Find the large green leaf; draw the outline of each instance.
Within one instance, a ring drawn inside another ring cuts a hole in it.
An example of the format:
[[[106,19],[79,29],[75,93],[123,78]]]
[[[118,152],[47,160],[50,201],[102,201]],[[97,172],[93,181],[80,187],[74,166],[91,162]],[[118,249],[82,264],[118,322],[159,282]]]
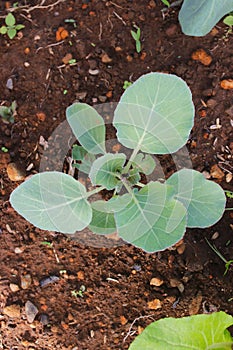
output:
[[[205,179],[203,175],[197,171],[189,169],[183,169],[173,174],[167,181],[167,184],[173,186],[175,193],[175,197],[187,208],[188,214],[188,219],[187,226],[190,227],[203,227],[202,228],[210,226],[217,222],[222,216],[225,210],[226,198],[224,192],[220,186],[214,182]]]
[[[104,186],[107,190],[115,189],[120,182],[119,176],[122,172],[122,170],[126,160],[126,158],[125,154],[114,154],[108,153],[98,158],[93,162],[90,172],[89,176],[93,185],[100,185]]]
[[[93,154],[105,154],[105,134],[106,132],[103,118],[102,118],[94,108],[84,103],[75,103],[67,108],[66,113],[67,120],[74,134],[81,145],[89,152]]]
[[[115,223],[114,214],[110,204],[109,201],[107,201],[99,200],[92,203],[91,203],[93,214],[92,220],[90,224],[89,225],[90,231],[91,229],[94,233],[101,234],[108,234],[112,233],[116,231],[116,227]]]
[[[218,350],[231,350],[233,342],[231,335],[227,328],[233,325],[233,317],[223,312],[217,312],[210,314],[205,314],[179,318],[164,318],[152,323],[148,326],[145,329],[140,335],[136,337],[132,344],[130,345],[129,350],[207,350],[215,349]]]
[[[148,153],[164,154],[174,152],[181,148],[187,141],[191,129],[193,125],[194,109],[191,93],[186,83],[180,78],[174,75],[159,73],[150,73],[140,77],[135,83],[125,90],[121,98],[115,111],[113,123],[117,130],[117,136],[120,142],[126,147]]]
[[[92,218],[92,210],[90,205],[86,198],[86,190],[84,186],[69,175],[58,172],[46,172],[37,174],[27,180],[14,190],[9,198],[12,206],[21,215],[34,225],[42,229],[56,231],[66,233],[73,233],[78,230],[81,230],[89,224]]]
[[[184,34],[192,36],[203,36],[210,32],[217,22],[226,14],[233,10],[233,0],[184,0],[182,7],[179,13],[179,20]]]
[[[133,193],[124,195],[128,199],[131,195],[131,200],[127,206],[123,206],[122,209],[115,212],[115,217],[118,235],[124,240],[148,252],[161,251],[173,245],[182,238],[185,232],[186,222],[186,210],[182,203],[173,198],[173,192],[171,187],[157,182],[151,182],[139,191],[135,190]]]
[[[135,166],[141,172],[145,174],[146,175],[150,175],[153,171],[156,165],[155,161],[152,157],[151,155],[145,155],[141,153],[138,153],[134,159],[132,163],[134,168]]]

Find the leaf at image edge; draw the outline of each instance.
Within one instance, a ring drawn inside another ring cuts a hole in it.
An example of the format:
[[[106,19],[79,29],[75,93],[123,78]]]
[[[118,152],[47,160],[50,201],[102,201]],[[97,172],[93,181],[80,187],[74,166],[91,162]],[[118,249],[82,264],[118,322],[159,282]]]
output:
[[[231,335],[227,328],[233,325],[233,317],[221,311],[210,314],[197,315],[180,318],[167,318],[161,319],[152,323],[148,326],[145,329],[141,334],[137,336],[128,349],[131,350],[191,350],[189,349],[198,350],[206,350],[210,349],[227,350],[232,350],[231,346],[233,343]],[[216,347],[212,347],[212,345],[216,345]]]

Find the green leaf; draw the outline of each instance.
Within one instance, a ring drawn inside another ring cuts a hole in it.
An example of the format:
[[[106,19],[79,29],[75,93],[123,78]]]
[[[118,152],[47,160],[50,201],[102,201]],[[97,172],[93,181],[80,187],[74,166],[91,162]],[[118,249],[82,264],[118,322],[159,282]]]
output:
[[[184,0],[182,7],[179,13],[179,20],[184,34],[192,36],[203,36],[210,32],[217,22],[226,14],[227,14],[233,10],[233,4],[232,0]]]
[[[231,350],[233,342],[231,335],[227,328],[233,325],[233,317],[223,312],[218,312],[210,314],[205,314],[179,318],[164,318],[152,323],[148,326],[145,329],[140,335],[138,335],[130,346],[129,350],[190,350],[209,350],[213,349],[224,350]]]
[[[74,134],[82,146],[89,152],[93,154],[105,154],[105,127],[103,119],[94,108],[84,103],[75,103],[67,108],[66,113],[67,120]]]
[[[89,176],[93,185],[102,185],[108,190],[114,189],[120,182],[119,176],[121,175],[124,164],[125,164],[126,158],[125,154],[120,154],[122,153],[114,154],[108,153],[103,156],[100,157],[93,162]]]
[[[190,227],[203,227],[202,228],[210,226],[217,222],[222,216],[225,210],[226,198],[223,190],[219,185],[212,181],[206,180],[204,176],[197,171],[189,169],[182,169],[171,176],[166,182],[169,185],[173,186],[175,193],[175,197],[187,208],[188,216],[188,221],[187,226]]]
[[[78,230],[81,230],[88,226],[92,218],[92,211],[91,206],[86,199],[87,193],[85,187],[80,183],[70,176],[66,174],[58,172],[45,172],[43,173],[37,174],[27,180],[14,190],[10,197],[11,204],[16,211],[34,225],[42,229],[56,231],[66,233],[73,233]]]
[[[141,177],[139,173],[139,170],[135,168],[134,168],[129,171],[129,175],[127,179],[131,184],[131,185],[135,185],[136,184],[140,181]]]
[[[14,28],[10,28],[7,30],[7,34],[10,39],[12,39],[16,36],[17,32]]]
[[[91,168],[94,161],[95,161],[96,157],[95,155],[87,152],[82,146],[74,145],[72,149],[72,158],[75,160],[80,161],[80,163],[77,163],[73,164],[74,167],[78,169],[82,172],[86,174],[89,174]]]
[[[180,78],[176,76],[162,73],[149,73],[141,77],[128,88],[125,90],[115,111],[113,123],[117,130],[117,136],[120,142],[126,147],[147,153],[152,153],[163,154],[175,152],[185,144],[188,138],[193,125],[194,113],[194,108],[191,93],[185,82]]]
[[[230,27],[232,27],[233,25],[233,15],[229,15],[225,17],[223,21],[224,23],[225,24],[229,26]]]
[[[136,42],[136,49],[137,53],[140,53],[141,51],[141,43],[138,39]]]
[[[168,7],[170,7],[170,4],[168,0],[160,0]]]
[[[15,28],[17,31],[22,29],[26,27],[25,26],[20,24],[19,24],[15,26]]]
[[[2,26],[0,29],[0,34],[4,35],[5,34],[7,33],[7,27],[6,26]]]
[[[135,41],[138,41],[139,37],[138,39],[138,35],[137,32],[135,32],[132,30],[130,31],[132,36]]]
[[[186,209],[181,203],[173,198],[173,193],[172,188],[158,182],[151,182],[140,190],[127,195],[126,200],[131,197],[130,202],[115,213],[115,217],[118,235],[124,240],[136,246],[141,248],[147,252],[152,252],[161,251],[173,245],[182,238],[185,232],[186,224]]]
[[[89,227],[89,229],[95,233],[100,234],[108,234],[112,233],[116,231],[116,227],[115,222],[113,210],[109,202],[100,200],[95,202],[91,203],[93,215],[92,220],[88,227]]]
[[[132,166],[138,168],[140,172],[144,173],[146,175],[150,175],[153,171],[155,168],[156,164],[152,156],[148,155],[149,154],[145,155],[141,153],[138,153],[134,159],[132,163]]]
[[[8,14],[5,19],[5,22],[8,27],[13,27],[15,25],[16,21],[14,15],[12,13],[8,13]]]

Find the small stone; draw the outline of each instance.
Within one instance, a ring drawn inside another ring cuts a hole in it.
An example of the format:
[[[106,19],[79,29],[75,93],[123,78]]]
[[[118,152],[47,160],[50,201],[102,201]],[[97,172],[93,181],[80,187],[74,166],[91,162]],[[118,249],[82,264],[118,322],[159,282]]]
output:
[[[221,88],[226,89],[224,90],[229,90],[233,89],[233,79],[224,79],[226,80],[222,80],[220,83]]]
[[[212,98],[208,100],[206,104],[207,106],[208,107],[213,109],[214,107],[215,109],[215,105],[216,106],[218,102],[214,99],[212,99]]]
[[[105,103],[107,99],[107,97],[102,95],[98,96],[99,101],[103,103]]]
[[[159,278],[154,277],[154,279],[153,277],[150,281],[150,285],[151,285],[158,287],[160,286],[165,282]]]
[[[16,292],[20,290],[18,289],[20,289],[18,285],[13,283],[10,283],[9,288],[10,286],[10,290],[13,292]]]
[[[46,118],[46,114],[43,112],[38,112],[37,114],[36,112],[36,117],[37,117],[39,121],[44,122]]]
[[[3,309],[3,313],[8,316],[12,318],[19,318],[20,316],[20,306],[16,304],[12,304],[12,305],[7,306]]]
[[[223,179],[224,175],[225,175],[223,171],[221,170],[217,164],[216,164],[212,166],[210,172],[211,177],[215,179],[219,179],[219,180]]]
[[[87,92],[80,92],[76,93],[76,98],[79,100],[84,100],[86,98],[87,94]]]
[[[49,318],[47,314],[41,314],[40,318],[40,322],[41,322],[43,326],[47,326],[49,323]]]
[[[95,76],[99,74],[99,70],[97,69],[89,69],[89,71],[88,71],[90,75],[91,75]]]
[[[232,181],[233,175],[230,173],[229,172],[226,176],[226,182],[229,183]]]
[[[184,253],[186,247],[185,243],[181,243],[177,248],[178,249],[176,249],[179,255],[180,255]]]
[[[65,65],[69,64],[69,62],[73,57],[71,53],[67,53],[62,59],[62,61]]]
[[[32,323],[34,320],[39,311],[37,307],[30,301],[27,301],[25,304],[25,311],[28,323]]]
[[[192,59],[198,61],[203,64],[203,65],[208,66],[210,65],[212,61],[212,57],[208,54],[207,53],[204,49],[199,49],[194,52],[193,51],[192,58]]]
[[[104,53],[101,58],[101,61],[104,63],[108,63],[112,62],[112,60],[108,55],[107,53]]]
[[[171,279],[170,282],[171,287],[176,288],[180,291],[181,294],[184,290],[184,286],[179,280],[175,279]]]
[[[30,63],[28,62],[24,62],[24,65],[27,69],[30,65]]]
[[[6,87],[10,90],[14,89],[13,88],[13,82],[12,78],[10,78],[7,80]]]
[[[38,35],[35,35],[34,40],[35,41],[37,41],[41,39],[42,38]]]
[[[32,279],[30,274],[27,274],[21,277],[21,288],[24,289],[24,290],[29,288],[32,282]]]
[[[211,239],[213,240],[215,240],[219,237],[219,233],[217,231],[212,235]]]
[[[23,247],[16,247],[14,250],[15,254],[22,254],[25,248]]]
[[[166,30],[166,34],[168,37],[172,37],[173,36],[177,33],[178,27],[176,24],[173,24],[169,26]]]
[[[161,302],[159,299],[155,299],[153,300],[148,302],[147,304],[149,309],[154,310],[160,309],[162,307]]]
[[[24,179],[26,175],[25,173],[19,165],[15,163],[9,163],[7,167],[7,171],[8,177],[9,177],[11,181],[20,181],[24,180]]]

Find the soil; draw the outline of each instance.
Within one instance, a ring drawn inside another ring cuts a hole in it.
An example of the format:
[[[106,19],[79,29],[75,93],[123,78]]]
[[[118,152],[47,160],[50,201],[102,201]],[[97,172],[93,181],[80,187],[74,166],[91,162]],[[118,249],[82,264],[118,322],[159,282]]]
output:
[[[185,80],[191,89],[196,110],[194,127],[187,145],[194,169],[203,172],[226,190],[232,190],[233,114],[232,90],[223,89],[219,83],[224,79],[233,79],[232,57],[233,37],[221,21],[207,36],[199,38],[186,36],[182,33],[177,19],[179,8],[172,8],[165,12],[161,12],[164,6],[161,1],[133,1],[121,0],[109,1],[85,0],[31,1],[21,0],[13,11],[17,22],[25,26],[12,41],[4,35],[0,36],[1,104],[10,106],[13,101],[17,101],[17,112],[14,123],[5,124],[0,119],[0,221],[0,310],[1,334],[0,349],[66,349],[70,350],[127,349],[137,334],[148,324],[163,317],[176,317],[220,310],[233,314],[233,275],[231,268],[225,273],[225,263],[208,244],[207,240],[214,245],[227,261],[233,258],[233,239],[232,211],[226,211],[222,219],[213,227],[205,229],[188,229],[181,245],[157,254],[149,254],[112,238],[109,245],[98,237],[87,242],[88,231],[81,239],[76,234],[75,239],[63,234],[39,230],[27,222],[12,209],[9,202],[9,194],[23,181],[13,181],[9,177],[9,163],[16,163],[17,171],[26,176],[39,172],[44,150],[43,140],[47,141],[54,131],[65,119],[65,109],[76,100],[91,104],[117,102],[123,92],[123,81],[133,81],[147,72],[166,72],[176,74]],[[166,177],[175,170],[170,156],[157,157]],[[130,30],[139,25],[142,33],[142,52],[138,54]],[[192,58],[192,53],[201,48],[213,59],[207,66]],[[0,5],[0,24],[4,23],[9,6],[11,11],[15,1],[2,1]],[[63,27],[68,33],[68,37],[57,42],[56,35],[59,27]],[[158,286],[151,284],[152,278],[158,278],[162,285]],[[67,63],[67,53],[75,60],[72,64]],[[109,139],[113,138],[114,130],[109,126]],[[55,142],[53,155],[59,152]],[[227,206],[233,207],[232,200],[228,199]],[[68,167],[64,156],[64,170]]]

